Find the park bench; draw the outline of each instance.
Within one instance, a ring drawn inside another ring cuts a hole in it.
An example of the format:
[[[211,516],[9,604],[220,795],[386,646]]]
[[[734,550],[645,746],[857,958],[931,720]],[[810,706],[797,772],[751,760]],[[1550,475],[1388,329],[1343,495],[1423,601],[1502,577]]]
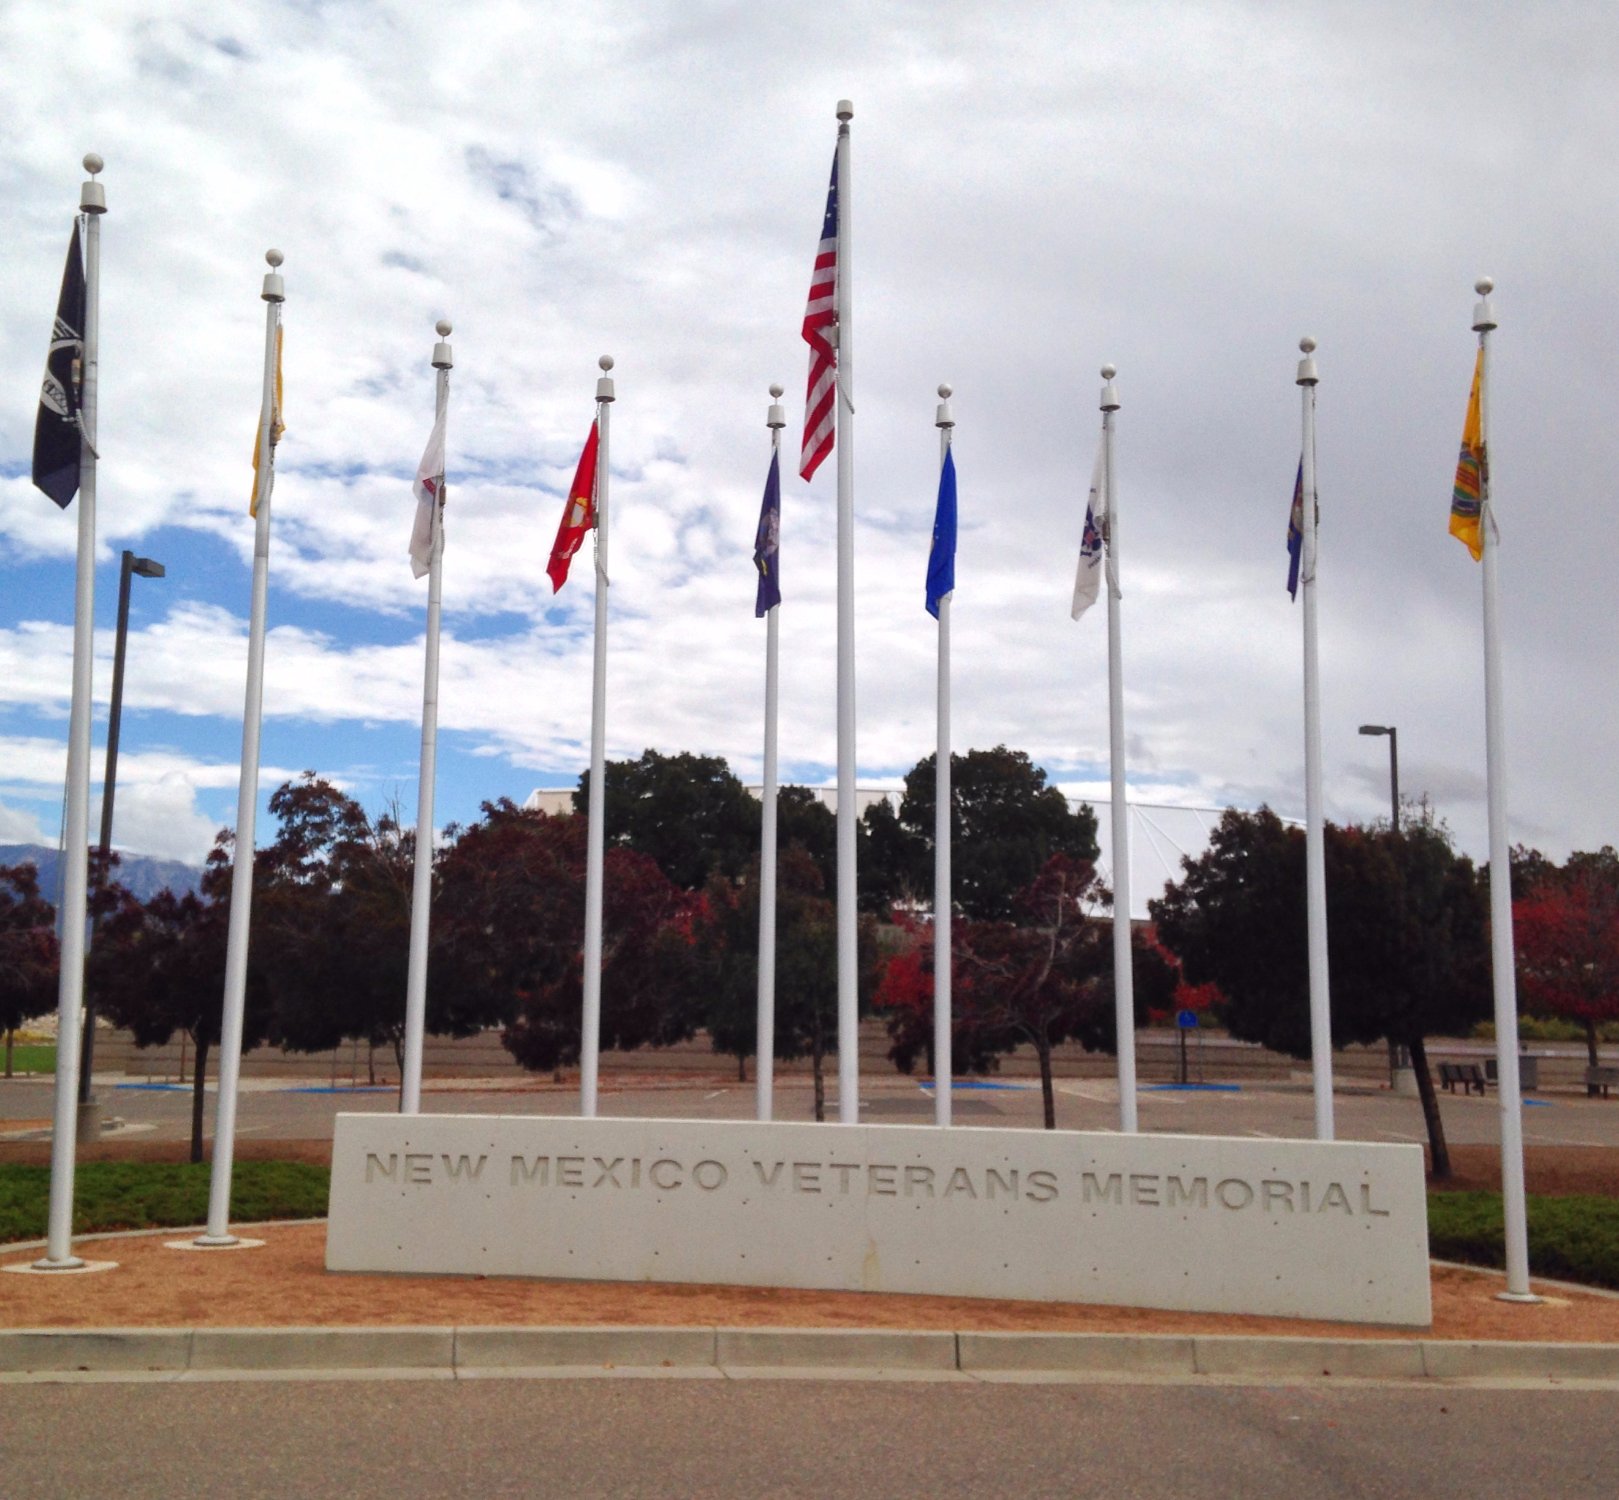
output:
[[[1477,1063],[1458,1063],[1440,1062],[1439,1067],[1441,1083],[1446,1090],[1453,1092],[1459,1083],[1468,1094],[1476,1090],[1482,1096],[1486,1091],[1486,1080],[1483,1071]]]
[[[1585,1071],[1585,1081],[1588,1089],[1600,1088],[1602,1097],[1607,1097],[1610,1087],[1619,1086],[1619,1065],[1599,1065],[1597,1066],[1588,1066]]]

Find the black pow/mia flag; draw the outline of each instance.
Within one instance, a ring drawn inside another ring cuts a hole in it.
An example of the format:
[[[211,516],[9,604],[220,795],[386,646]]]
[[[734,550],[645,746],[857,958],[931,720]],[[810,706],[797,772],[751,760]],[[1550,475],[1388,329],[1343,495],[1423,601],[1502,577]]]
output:
[[[32,473],[33,483],[64,509],[78,492],[82,433],[79,422],[81,367],[86,306],[86,290],[79,227],[76,219],[66,262],[36,420]]]

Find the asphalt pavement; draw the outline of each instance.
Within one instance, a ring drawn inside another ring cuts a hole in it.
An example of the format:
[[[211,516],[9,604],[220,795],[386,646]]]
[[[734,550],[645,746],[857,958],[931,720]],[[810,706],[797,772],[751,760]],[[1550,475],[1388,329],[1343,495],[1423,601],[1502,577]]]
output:
[[[69,1384],[7,1387],[0,1422],[0,1484],[9,1500],[116,1495],[121,1500],[278,1496],[440,1500],[444,1497],[786,1497],[1076,1497],[1275,1500],[1404,1496],[1609,1498],[1619,1469],[1619,1396],[1608,1390],[1505,1390],[1354,1385],[992,1385],[879,1380],[547,1379]]]
[[[1140,1125],[1148,1132],[1308,1139],[1315,1135],[1312,1098],[1307,1084],[1180,1087],[1147,1084],[1139,1094]],[[397,1108],[397,1091],[246,1078],[239,1103],[238,1132],[243,1139],[328,1139],[338,1111],[387,1112]],[[599,1106],[603,1116],[734,1119],[754,1117],[753,1085],[709,1079],[604,1080]],[[1523,1128],[1526,1145],[1619,1146],[1619,1100],[1560,1093],[1524,1101]],[[106,1116],[122,1120],[126,1134],[160,1141],[190,1138],[190,1085],[145,1084],[110,1074],[95,1083]],[[507,1083],[429,1080],[424,1087],[423,1108],[433,1113],[572,1115],[578,1111],[577,1090],[543,1085],[514,1088]],[[1427,1139],[1418,1102],[1378,1089],[1348,1087],[1334,1095],[1338,1138],[1419,1144]],[[959,1124],[1040,1129],[1043,1109],[1037,1082],[1019,1081],[957,1084],[953,1118]],[[861,1118],[878,1123],[928,1123],[934,1116],[931,1089],[889,1072],[862,1080]],[[1060,1079],[1056,1086],[1058,1127],[1079,1130],[1112,1130],[1118,1121],[1117,1085],[1109,1079]],[[1447,1136],[1452,1145],[1499,1143],[1497,1097],[1443,1093],[1441,1105]],[[51,1113],[50,1079],[0,1081],[0,1135],[8,1135],[6,1121],[41,1121]],[[812,1119],[814,1098],[807,1079],[793,1074],[776,1082],[777,1119]],[[828,1117],[836,1118],[836,1095],[828,1097]],[[215,1100],[209,1097],[207,1125],[211,1129]]]

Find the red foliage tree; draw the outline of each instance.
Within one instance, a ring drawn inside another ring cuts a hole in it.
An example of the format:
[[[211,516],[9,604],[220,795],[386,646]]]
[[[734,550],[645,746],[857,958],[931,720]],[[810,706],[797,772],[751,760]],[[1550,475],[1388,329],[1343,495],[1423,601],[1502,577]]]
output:
[[[13,1030],[29,1019],[49,1012],[54,1002],[58,976],[58,949],[53,927],[54,907],[39,894],[37,870],[31,863],[0,867],[0,1032],[5,1036],[5,1076],[11,1076]]]
[[[1052,1052],[1059,1042],[1077,1041],[1088,1050],[1116,1051],[1110,925],[1089,915],[1086,908],[1106,898],[1092,867],[1056,854],[1014,900],[1011,920],[956,923],[953,929],[952,1048],[955,1071],[978,1074],[995,1070],[1000,1057],[1025,1044],[1033,1048],[1039,1065],[1046,1128],[1056,1128]],[[877,1004],[889,1010],[890,1056],[905,1073],[931,1045],[933,992],[932,949],[920,928],[915,942],[890,959],[877,993]],[[1138,1025],[1150,1004],[1161,1004],[1173,988],[1173,968],[1139,940],[1134,943],[1136,1017]]]
[[[1598,1027],[1603,1021],[1619,1019],[1619,857],[1611,847],[1594,854],[1574,854],[1563,868],[1544,870],[1532,883],[1529,893],[1514,903],[1513,916],[1519,974],[1527,1007],[1534,1012],[1566,1017],[1584,1025],[1590,1065],[1598,1064]]]
[[[434,913],[432,984],[456,993],[461,1007],[505,1019],[503,1042],[524,1067],[549,1071],[578,1062],[581,1044],[586,819],[576,816],[550,816],[502,801],[484,805],[484,818],[457,837],[440,863],[441,894]],[[604,1050],[668,1044],[693,1036],[691,897],[673,885],[650,857],[621,847],[607,850],[604,866],[601,1043]]]

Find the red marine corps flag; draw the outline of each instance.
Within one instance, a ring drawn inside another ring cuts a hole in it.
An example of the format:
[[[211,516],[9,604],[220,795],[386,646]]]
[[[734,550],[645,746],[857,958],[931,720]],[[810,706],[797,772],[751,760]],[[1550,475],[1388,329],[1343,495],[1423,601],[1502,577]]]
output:
[[[547,567],[554,593],[566,582],[571,560],[581,546],[588,531],[596,526],[596,478],[598,443],[598,423],[593,422],[572,484]]]

